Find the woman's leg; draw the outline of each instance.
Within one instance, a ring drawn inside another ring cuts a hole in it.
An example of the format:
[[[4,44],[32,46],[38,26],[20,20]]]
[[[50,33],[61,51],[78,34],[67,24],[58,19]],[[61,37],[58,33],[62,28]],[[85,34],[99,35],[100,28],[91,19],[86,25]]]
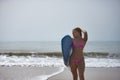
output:
[[[85,80],[84,77],[84,72],[81,72],[79,75],[80,80]]]
[[[79,63],[81,64],[78,65],[79,76],[80,80],[85,80],[84,77],[85,66],[85,62],[83,61]]]
[[[71,71],[73,76],[73,80],[77,80],[78,78],[77,70],[77,66],[75,64],[71,64],[70,67],[71,67]]]
[[[78,76],[77,71],[77,67],[74,65],[69,66],[71,67],[71,71],[73,76],[73,80],[77,80]]]

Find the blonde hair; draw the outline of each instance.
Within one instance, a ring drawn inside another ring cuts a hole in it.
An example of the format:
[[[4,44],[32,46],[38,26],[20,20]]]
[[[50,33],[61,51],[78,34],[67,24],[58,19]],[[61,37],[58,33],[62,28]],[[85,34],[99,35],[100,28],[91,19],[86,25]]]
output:
[[[79,32],[80,36],[82,36],[81,29],[82,28],[77,27],[72,30],[74,30],[78,32]]]

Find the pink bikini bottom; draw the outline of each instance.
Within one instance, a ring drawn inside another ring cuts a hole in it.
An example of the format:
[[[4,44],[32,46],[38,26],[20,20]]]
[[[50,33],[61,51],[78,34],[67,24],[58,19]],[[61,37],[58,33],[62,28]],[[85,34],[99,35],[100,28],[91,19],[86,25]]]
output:
[[[79,64],[79,63],[83,62],[84,58],[82,57],[80,58],[74,58],[73,61],[75,64]]]

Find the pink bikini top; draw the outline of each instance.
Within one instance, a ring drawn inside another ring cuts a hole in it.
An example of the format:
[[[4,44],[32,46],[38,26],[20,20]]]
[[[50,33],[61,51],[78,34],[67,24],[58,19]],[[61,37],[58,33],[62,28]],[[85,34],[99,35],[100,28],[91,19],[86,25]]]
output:
[[[74,39],[72,45],[74,48],[78,48],[83,49],[85,44],[83,40],[80,41],[80,43],[77,43]]]

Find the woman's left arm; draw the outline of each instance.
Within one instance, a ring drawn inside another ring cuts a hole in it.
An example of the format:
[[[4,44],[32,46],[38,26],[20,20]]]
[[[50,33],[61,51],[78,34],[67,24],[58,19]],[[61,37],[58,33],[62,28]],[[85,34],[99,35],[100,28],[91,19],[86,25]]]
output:
[[[82,30],[82,31],[84,35],[83,40],[84,38],[84,40],[86,43],[88,39],[88,35],[86,30]]]

